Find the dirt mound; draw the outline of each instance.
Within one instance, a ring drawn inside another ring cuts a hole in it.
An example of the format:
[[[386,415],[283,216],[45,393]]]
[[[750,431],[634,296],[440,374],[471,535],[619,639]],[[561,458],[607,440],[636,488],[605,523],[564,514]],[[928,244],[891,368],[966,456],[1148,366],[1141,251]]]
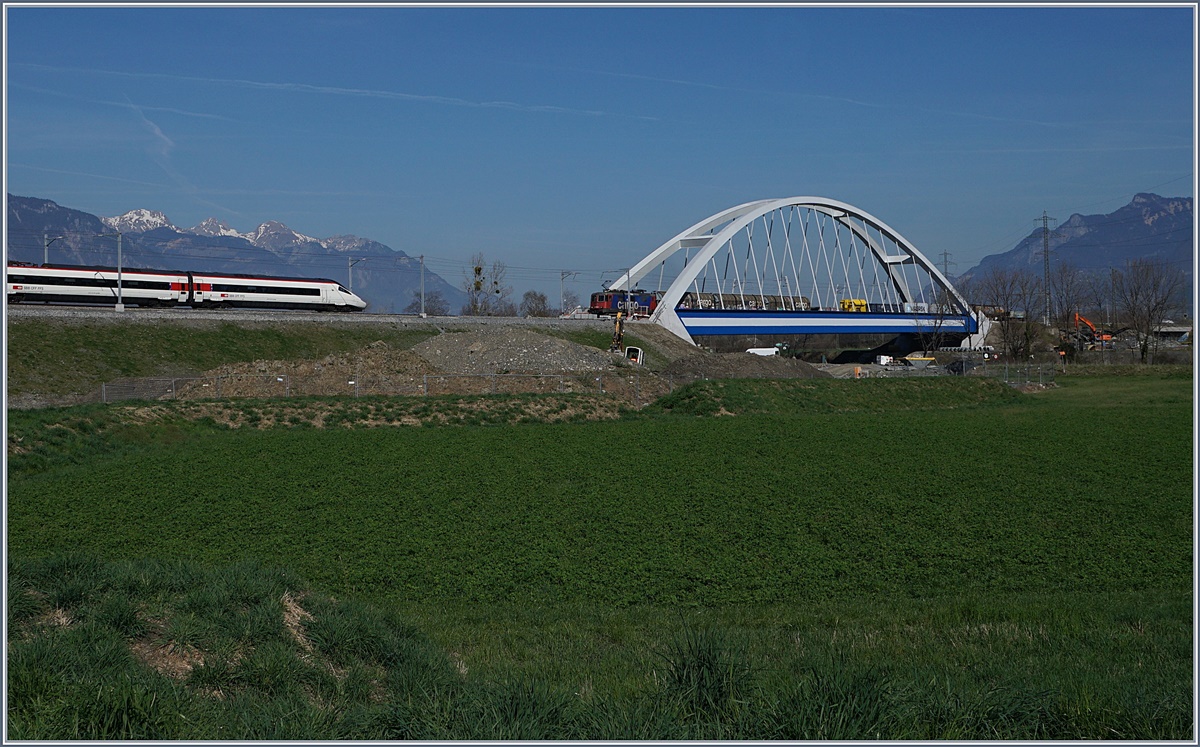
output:
[[[449,373],[468,374],[520,373],[540,374],[593,371],[603,371],[614,367],[617,359],[611,354],[597,349],[524,329],[508,327],[497,327],[489,329],[466,332],[447,332],[422,342],[412,348],[414,352],[438,370]]]
[[[626,327],[626,335],[638,338],[652,347],[657,355],[669,361],[674,361],[678,359],[695,355],[701,355],[705,353],[693,344],[682,339],[658,324],[636,320],[629,323]]]
[[[129,398],[181,400],[315,396],[402,396],[456,394],[598,394],[639,407],[693,380],[729,378],[806,378],[829,376],[798,359],[756,356],[744,353],[712,354],[681,342],[663,356],[673,360],[663,369],[656,371],[627,363],[623,358],[599,349],[519,327],[497,325],[464,332],[445,332],[408,349],[398,349],[378,340],[355,352],[329,355],[317,360],[259,360],[247,363],[225,365],[196,377],[173,379],[147,379],[122,396],[123,390],[111,383],[105,388],[106,402]]]
[[[377,341],[354,353],[333,354],[317,360],[259,360],[248,363],[223,365],[206,373],[179,392],[179,398],[211,397],[215,393],[223,397],[256,397],[341,394],[350,393],[391,393],[405,391],[418,392],[422,390],[425,375],[439,373],[430,363],[412,351],[396,349],[384,341]]]
[[[799,359],[774,356],[761,356],[745,353],[728,353],[724,354],[696,354],[677,359],[666,367],[660,374],[674,377],[699,379],[742,378],[830,378],[828,374]]]

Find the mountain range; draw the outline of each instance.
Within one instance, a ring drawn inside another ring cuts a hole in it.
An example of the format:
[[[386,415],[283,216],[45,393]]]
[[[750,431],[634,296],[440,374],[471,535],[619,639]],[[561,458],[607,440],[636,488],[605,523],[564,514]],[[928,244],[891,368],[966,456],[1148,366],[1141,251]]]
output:
[[[352,285],[355,292],[369,302],[368,310],[386,313],[402,312],[420,291],[420,260],[370,239],[344,234],[322,239],[302,234],[277,221],[267,221],[244,234],[212,217],[191,228],[176,227],[162,212],[140,208],[115,217],[99,217],[38,198],[8,196],[8,258],[22,261],[96,265],[115,265],[115,233],[122,233],[123,263],[129,267],[331,278]],[[1067,263],[1083,272],[1108,272],[1135,258],[1156,259],[1182,271],[1190,302],[1194,281],[1195,245],[1192,198],[1139,193],[1128,204],[1108,214],[1073,214],[1050,231],[1048,244],[1052,263]],[[1043,229],[1038,225],[1010,251],[984,257],[977,266],[951,279],[962,288],[992,269],[1043,271]],[[426,269],[425,293],[440,292],[454,314],[467,302],[464,290]],[[48,252],[43,244],[46,237],[52,240]]]
[[[176,227],[163,212],[139,208],[114,217],[101,217],[64,207],[46,199],[8,195],[7,200],[8,227],[7,246],[9,260],[66,264],[116,266],[116,233],[121,233],[122,266],[133,268],[187,270],[333,279],[349,286],[368,303],[368,310],[383,313],[401,313],[419,295],[421,283],[420,260],[371,239],[343,234],[323,239],[302,234],[277,221],[267,221],[244,234],[212,217],[191,228]],[[466,293],[426,268],[424,276],[425,294],[439,293],[454,313],[466,302]]]
[[[1049,247],[1051,264],[1064,263],[1082,272],[1108,274],[1111,269],[1120,269],[1131,259],[1148,259],[1161,262],[1180,270],[1184,275],[1187,297],[1181,300],[1181,308],[1190,312],[1196,255],[1192,198],[1176,197],[1168,198],[1149,193],[1139,193],[1126,205],[1108,214],[1074,214],[1057,225],[1050,224],[1047,242],[1041,224],[1009,251],[984,257],[978,265],[951,279],[956,286],[968,286],[972,279],[982,277],[993,269],[1033,271],[1040,278],[1044,272],[1044,245]]]

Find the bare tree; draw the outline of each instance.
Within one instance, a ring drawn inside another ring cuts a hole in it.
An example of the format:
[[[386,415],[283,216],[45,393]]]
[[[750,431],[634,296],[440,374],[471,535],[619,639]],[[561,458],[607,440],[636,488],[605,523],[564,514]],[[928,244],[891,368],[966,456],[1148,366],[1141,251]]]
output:
[[[545,294],[533,290],[529,290],[524,293],[519,309],[520,316],[537,317],[546,317],[553,316],[553,311],[549,306],[548,299]]]
[[[1140,359],[1143,364],[1148,362],[1150,345],[1156,329],[1162,324],[1167,312],[1184,286],[1182,272],[1163,262],[1151,259],[1136,259],[1127,262],[1124,268],[1113,273],[1112,280],[1112,289],[1115,305],[1136,335],[1140,352]]]
[[[1030,355],[1034,350],[1034,346],[1043,327],[1036,321],[1048,312],[1045,308],[1046,299],[1043,279],[1034,273],[1027,271],[1020,271],[1017,275],[1017,292],[1024,310],[1023,324],[1019,327],[1020,339],[1020,356]]]
[[[440,291],[434,291],[426,292],[424,310],[427,315],[438,316],[448,315],[450,311],[449,303],[445,300]],[[404,308],[403,313],[410,314],[419,314],[422,310],[421,298],[419,292],[414,292],[414,298],[412,302]]]
[[[578,293],[572,289],[568,288],[564,290],[561,300],[562,308],[558,311],[561,313],[567,313],[574,310],[580,303],[580,299]]]
[[[1083,303],[1085,309],[1096,323],[1103,322],[1108,325],[1113,324],[1113,284],[1114,272],[1108,268],[1084,274],[1083,279],[1085,290]]]
[[[922,350],[929,352],[936,351],[945,344],[947,321],[959,314],[957,301],[946,287],[939,287],[934,295],[934,302],[915,307],[913,316]]]
[[[496,261],[488,265],[483,253],[477,253],[471,257],[471,267],[465,275],[462,287],[467,294],[468,299],[461,312],[464,315],[479,316],[516,316],[516,307],[509,298],[513,288],[504,282],[507,271],[506,264]]]
[[[1036,320],[1041,311],[1043,300],[1040,281],[1037,276],[1027,270],[1012,270],[992,267],[976,282],[975,289],[981,300],[994,308],[995,326],[999,335],[1003,354],[1020,359],[1029,354],[1038,335]]]
[[[1073,325],[1074,314],[1080,312],[1088,294],[1088,288],[1085,276],[1072,264],[1065,262],[1058,262],[1051,271],[1050,281],[1053,304],[1056,315],[1053,319],[1061,330]]]

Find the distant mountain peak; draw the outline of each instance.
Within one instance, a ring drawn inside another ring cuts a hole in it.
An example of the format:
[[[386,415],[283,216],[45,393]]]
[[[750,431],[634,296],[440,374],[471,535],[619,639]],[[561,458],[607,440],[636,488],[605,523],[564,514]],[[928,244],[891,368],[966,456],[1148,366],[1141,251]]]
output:
[[[135,209],[115,217],[101,217],[101,221],[109,228],[124,233],[141,233],[165,227],[178,230],[171,222],[163,212],[144,209]]]
[[[372,309],[398,313],[411,303],[423,284],[428,293],[438,292],[454,309],[466,302],[466,293],[428,268],[422,276],[417,260],[372,239],[342,233],[322,240],[294,231],[279,221],[267,221],[244,234],[216,218],[207,218],[191,229],[175,227],[163,212],[138,209],[110,219],[62,206],[45,198],[15,196],[7,194],[8,260],[40,263],[47,254],[43,236],[62,236],[49,247],[49,261],[66,264],[112,266],[116,260],[116,245],[111,241],[93,241],[86,238],[120,231],[125,235],[125,267],[254,274],[289,277],[347,277],[352,271],[355,291],[370,303]],[[388,261],[354,262],[345,268],[346,258],[380,258]],[[330,256],[344,260],[331,263]]]
[[[296,232],[280,222],[271,220],[260,224],[255,230],[244,236],[255,246],[267,248],[279,248],[294,244],[305,243],[321,243],[319,239]]]
[[[374,240],[347,234],[341,234],[324,239],[320,242],[327,250],[342,253],[351,253],[375,256],[386,256],[403,260],[409,259],[408,255],[401,251],[393,249]]]
[[[243,234],[237,231],[224,222],[212,217],[210,217],[188,231],[193,234],[212,237],[229,236],[244,238]]]
[[[1194,248],[1192,197],[1165,197],[1150,193],[1137,193],[1130,202],[1106,214],[1073,214],[1050,234],[1051,263],[1065,263],[1087,273],[1104,273],[1134,259],[1148,259],[1172,263],[1181,268],[1191,285]],[[1045,240],[1040,225],[1010,251],[986,256],[976,266],[959,277],[967,279],[981,277],[991,270],[1032,270],[1041,273],[1045,259],[1042,252]]]
[[[1146,225],[1150,225],[1168,216],[1173,216],[1177,214],[1191,214],[1193,207],[1192,198],[1165,198],[1151,194],[1137,194],[1130,205],[1142,207],[1142,216]]]
[[[1138,193],[1134,195],[1130,205],[1139,205],[1145,203],[1161,203],[1165,201],[1163,197],[1153,193]]]

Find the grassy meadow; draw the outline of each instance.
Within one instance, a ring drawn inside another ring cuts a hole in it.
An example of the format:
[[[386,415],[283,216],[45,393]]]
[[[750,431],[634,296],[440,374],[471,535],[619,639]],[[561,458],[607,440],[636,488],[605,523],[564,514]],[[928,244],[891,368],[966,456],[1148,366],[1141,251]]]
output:
[[[112,405],[9,413],[9,738],[846,739],[1193,739],[1193,379],[1174,368],[1156,375],[1059,377],[1059,387],[1032,395],[973,378],[697,382],[644,409],[611,420],[377,427],[389,400],[308,400],[310,406],[343,407],[335,427],[313,428],[298,417],[268,428],[234,427],[191,415],[190,405]]]

